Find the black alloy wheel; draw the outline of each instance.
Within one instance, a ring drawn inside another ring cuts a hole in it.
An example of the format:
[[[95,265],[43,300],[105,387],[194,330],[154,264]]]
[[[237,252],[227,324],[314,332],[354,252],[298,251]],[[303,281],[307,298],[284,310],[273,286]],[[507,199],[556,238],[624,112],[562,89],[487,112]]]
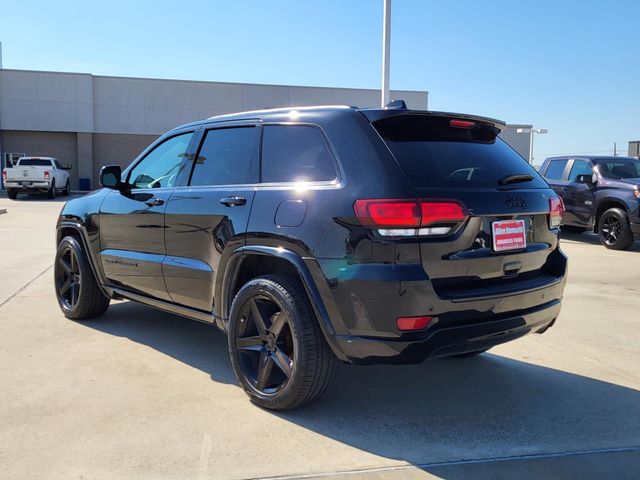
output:
[[[599,236],[602,244],[607,248],[617,250],[624,250],[629,248],[634,242],[634,238],[625,212],[618,208],[611,208],[603,213],[600,219],[598,227]]]
[[[235,296],[231,308],[228,329],[229,352],[234,371],[242,387],[254,403],[262,407],[275,410],[285,410],[295,408],[318,398],[326,389],[334,373],[336,358],[326,342],[304,290],[296,279],[283,275],[269,275],[256,278],[246,283]]]
[[[287,315],[279,305],[272,299],[263,295],[256,295],[246,302],[241,313],[241,318],[234,333],[235,339],[235,347],[239,364],[243,374],[253,385],[257,390],[265,394],[272,394],[283,388],[291,376],[295,354],[292,335]]]
[[[70,244],[63,246],[57,257],[56,267],[56,275],[55,284],[59,300],[62,304],[64,309],[72,311],[78,302],[81,284],[80,270],[76,253]]]

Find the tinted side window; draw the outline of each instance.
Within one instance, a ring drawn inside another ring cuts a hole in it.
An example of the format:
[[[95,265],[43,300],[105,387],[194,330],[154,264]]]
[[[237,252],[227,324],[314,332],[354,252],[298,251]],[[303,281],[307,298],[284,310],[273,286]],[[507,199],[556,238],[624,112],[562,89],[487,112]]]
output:
[[[251,183],[251,163],[252,155],[255,149],[256,133],[256,127],[239,127],[237,128],[224,128],[207,131],[197,158],[191,178],[190,185],[230,185]]]
[[[129,175],[129,183],[135,188],[151,188],[170,187],[174,186],[181,165],[194,132],[189,132],[172,137],[158,145],[139,162],[131,171]]]
[[[593,171],[591,166],[586,162],[582,160],[575,160],[572,166],[568,179],[571,182],[575,182],[578,175],[592,175]]]
[[[552,160],[549,164],[544,175],[546,178],[556,180],[561,180],[567,161],[568,160]]]
[[[279,125],[269,125],[264,127],[263,134],[262,157],[262,182],[296,182],[331,181],[337,178],[336,168],[331,154],[320,130],[312,126],[296,125],[283,126]]]

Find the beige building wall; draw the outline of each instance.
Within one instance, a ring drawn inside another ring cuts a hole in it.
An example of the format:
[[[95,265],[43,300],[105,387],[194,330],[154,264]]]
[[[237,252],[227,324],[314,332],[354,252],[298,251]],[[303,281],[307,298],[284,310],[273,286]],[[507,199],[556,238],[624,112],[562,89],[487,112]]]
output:
[[[158,137],[157,135],[138,135],[116,134],[93,134],[93,164],[92,187],[97,189],[98,183],[98,176],[101,166],[116,164],[124,168]]]
[[[257,109],[317,105],[350,105],[362,107],[379,107],[380,91],[375,89],[334,88],[139,78],[100,76],[83,73],[50,72],[0,69],[0,153],[24,153],[28,155],[53,156],[73,165],[71,176],[73,189],[78,188],[78,178],[90,178],[92,188],[97,188],[97,175],[101,166],[108,164],[126,165],[158,136],[179,125],[217,115]],[[428,95],[426,91],[391,91],[391,99],[404,99],[410,108],[427,109]]]

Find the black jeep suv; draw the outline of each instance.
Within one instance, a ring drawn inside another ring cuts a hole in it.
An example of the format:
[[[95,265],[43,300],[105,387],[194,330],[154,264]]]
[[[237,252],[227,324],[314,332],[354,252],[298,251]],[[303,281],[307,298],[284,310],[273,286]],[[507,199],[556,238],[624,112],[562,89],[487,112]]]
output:
[[[547,158],[540,169],[550,185],[564,201],[566,211],[562,221],[562,230],[574,233],[579,233],[589,230],[598,233],[601,242],[607,249],[624,250],[630,248],[636,239],[640,241],[640,160],[632,157],[602,156],[567,156]]]
[[[505,124],[488,118],[457,114],[409,110],[401,104],[384,109],[361,109],[350,107],[307,107],[258,111],[222,116],[181,126],[160,137],[123,171],[117,166],[103,167],[100,176],[103,189],[66,203],[58,222],[55,285],[60,306],[69,319],[85,319],[103,314],[112,298],[133,300],[216,326],[227,333],[232,366],[242,387],[256,404],[273,409],[290,409],[320,397],[330,380],[337,360],[352,363],[415,363],[433,357],[473,355],[531,332],[541,333],[551,326],[559,314],[567,262],[557,243],[563,203],[531,166],[497,136]]]

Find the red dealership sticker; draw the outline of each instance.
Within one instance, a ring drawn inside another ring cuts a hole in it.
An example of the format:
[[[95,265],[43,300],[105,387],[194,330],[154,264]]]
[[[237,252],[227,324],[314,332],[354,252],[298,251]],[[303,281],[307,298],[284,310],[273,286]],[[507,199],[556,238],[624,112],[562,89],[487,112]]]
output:
[[[497,252],[509,250],[513,250],[526,248],[526,232],[524,220],[504,220],[502,221],[492,222],[493,250]]]

